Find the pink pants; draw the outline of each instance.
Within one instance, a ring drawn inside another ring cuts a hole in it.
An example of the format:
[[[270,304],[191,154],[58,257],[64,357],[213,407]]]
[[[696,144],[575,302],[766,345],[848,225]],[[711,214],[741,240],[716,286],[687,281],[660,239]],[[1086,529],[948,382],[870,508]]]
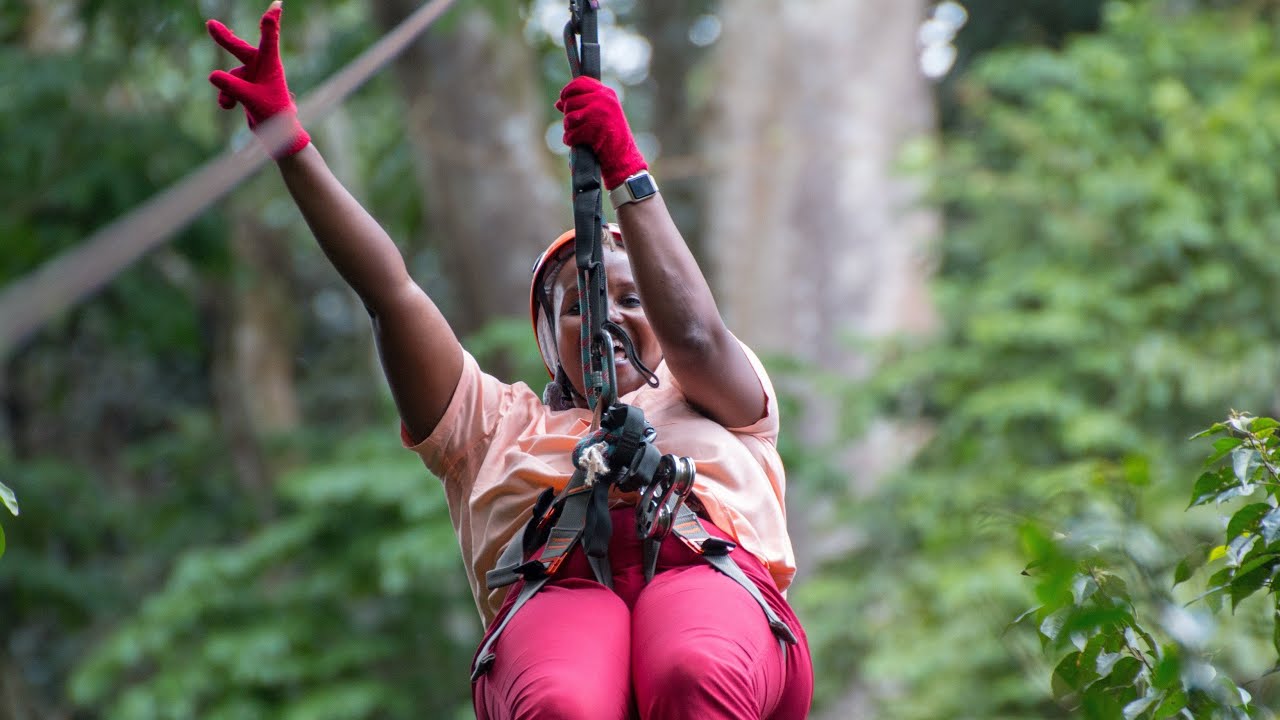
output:
[[[813,690],[813,674],[806,638],[796,617],[757,558],[738,548],[731,555],[800,640],[783,651],[762,610],[743,587],[719,572],[672,535],[659,552],[658,573],[650,584],[644,584],[640,543],[635,537],[633,508],[614,510],[610,559],[614,575],[613,590],[596,582],[579,545],[551,581],[516,613],[497,640],[494,665],[472,687],[477,720],[526,720],[535,718],[619,720],[696,718],[700,720],[764,718],[787,720],[806,718]],[[521,585],[514,585],[497,619],[505,616]],[[727,539],[723,532],[704,520],[708,533]]]

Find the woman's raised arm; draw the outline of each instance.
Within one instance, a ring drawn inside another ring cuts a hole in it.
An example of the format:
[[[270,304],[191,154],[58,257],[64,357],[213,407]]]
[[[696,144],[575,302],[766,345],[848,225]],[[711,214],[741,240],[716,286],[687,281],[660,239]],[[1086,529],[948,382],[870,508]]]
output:
[[[216,20],[208,21],[210,36],[244,64],[229,72],[215,71],[209,79],[220,91],[219,104],[229,109],[237,104],[244,106],[251,129],[273,117],[284,116],[292,120],[291,136],[275,157],[287,187],[326,256],[362,300],[371,317],[383,367],[402,420],[415,442],[429,436],[448,406],[462,370],[462,348],[441,312],[410,276],[398,248],[382,228],[335,177],[296,119],[296,109],[288,90],[278,50],[281,2],[275,1],[262,18],[259,47],[249,45]]]
[[[726,427],[745,427],[762,418],[766,410],[766,397],[761,382],[742,347],[726,327],[704,275],[672,219],[659,193],[642,200],[623,204],[617,210],[617,218],[645,313],[660,343],[668,367],[681,384],[687,400],[702,413]],[[564,144],[591,146],[600,162],[605,187],[612,190],[637,173],[647,170],[647,163],[636,147],[616,93],[592,78],[577,77],[564,88],[557,106],[565,115]]]

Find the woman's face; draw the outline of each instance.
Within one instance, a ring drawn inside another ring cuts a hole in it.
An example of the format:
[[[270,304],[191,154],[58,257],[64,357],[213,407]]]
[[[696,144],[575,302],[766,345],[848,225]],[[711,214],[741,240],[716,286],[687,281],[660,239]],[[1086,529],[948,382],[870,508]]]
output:
[[[661,348],[641,306],[638,291],[625,251],[605,247],[604,260],[609,297],[609,319],[623,328],[632,341],[637,356],[651,370],[655,370],[662,358]],[[582,361],[580,349],[581,319],[575,264],[571,261],[565,264],[558,273],[551,297],[560,363],[579,394],[585,395],[582,374]],[[624,355],[621,344],[615,341],[614,359],[619,396],[635,390],[645,383],[645,378]]]

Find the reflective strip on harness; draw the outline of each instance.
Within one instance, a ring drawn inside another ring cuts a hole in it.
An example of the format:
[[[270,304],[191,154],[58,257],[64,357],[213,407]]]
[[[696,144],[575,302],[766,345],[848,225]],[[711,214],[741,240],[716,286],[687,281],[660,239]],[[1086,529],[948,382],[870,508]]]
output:
[[[797,644],[797,639],[794,633],[767,602],[756,585],[749,579],[729,554],[736,546],[732,543],[709,535],[696,514],[686,506],[682,505],[677,514],[677,521],[673,531],[685,544],[694,549],[716,569],[731,578],[745,589],[761,607],[774,634],[785,644]]]

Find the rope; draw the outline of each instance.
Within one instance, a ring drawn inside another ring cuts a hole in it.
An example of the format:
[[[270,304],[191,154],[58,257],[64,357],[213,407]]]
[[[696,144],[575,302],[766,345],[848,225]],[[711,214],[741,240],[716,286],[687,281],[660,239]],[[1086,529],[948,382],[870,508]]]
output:
[[[598,442],[586,448],[578,462],[578,467],[586,473],[584,485],[588,487],[593,486],[598,478],[608,474],[610,469],[606,461],[604,451],[609,446],[604,442]]]
[[[4,361],[29,336],[66,310],[91,297],[127,267],[179,231],[261,167],[269,158],[260,148],[250,146],[209,161],[166,190],[89,236],[79,245],[51,259],[32,272],[0,289],[0,362]],[[407,48],[420,35],[452,5],[454,0],[432,0],[414,12],[383,38],[299,102],[299,119],[304,125],[321,118]],[[276,117],[258,126],[260,140],[267,148],[284,142],[288,132],[285,121]]]

